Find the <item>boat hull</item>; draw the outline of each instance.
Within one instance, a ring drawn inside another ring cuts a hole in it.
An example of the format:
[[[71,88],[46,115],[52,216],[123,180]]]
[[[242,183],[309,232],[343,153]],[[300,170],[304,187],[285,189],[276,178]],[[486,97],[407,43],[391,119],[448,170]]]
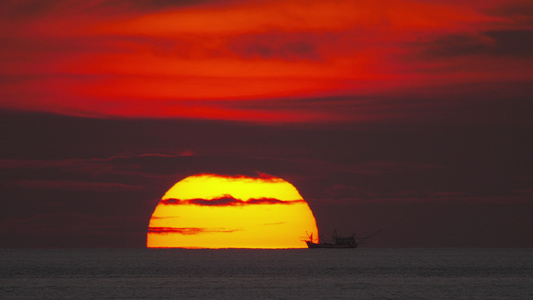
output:
[[[311,241],[306,241],[308,248],[357,248],[357,243],[349,244],[336,244],[322,243],[324,244],[309,242]]]

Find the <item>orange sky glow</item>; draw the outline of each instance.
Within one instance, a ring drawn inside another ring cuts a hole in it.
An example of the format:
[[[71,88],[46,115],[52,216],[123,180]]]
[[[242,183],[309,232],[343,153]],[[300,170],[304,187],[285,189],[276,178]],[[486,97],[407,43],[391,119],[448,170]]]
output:
[[[155,9],[128,2],[103,5],[98,1],[71,2],[51,1],[38,13],[21,14],[22,2],[6,1],[0,5],[2,10],[0,38],[6,42],[0,51],[0,76],[11,79],[0,81],[0,108],[43,111],[82,116],[119,117],[176,117],[276,122],[290,122],[373,119],[364,109],[347,110],[370,98],[411,96],[405,89],[417,90],[421,97],[431,97],[435,92],[446,93],[450,85],[501,82],[524,82],[532,79],[531,62],[527,57],[501,55],[507,48],[498,44],[499,32],[532,27],[521,22],[520,14],[506,13],[505,6],[510,1],[338,1],[332,2],[291,0],[287,1],[200,1],[195,5],[178,5]],[[327,109],[298,101],[309,98],[349,97],[348,104],[329,101]],[[291,109],[279,109],[288,102],[295,106]],[[502,67],[508,75],[502,79]]]

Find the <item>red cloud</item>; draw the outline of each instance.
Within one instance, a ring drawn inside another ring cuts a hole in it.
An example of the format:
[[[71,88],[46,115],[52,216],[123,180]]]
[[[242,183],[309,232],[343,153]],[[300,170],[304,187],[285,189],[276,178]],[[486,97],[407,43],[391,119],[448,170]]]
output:
[[[532,81],[530,58],[531,16],[516,8],[532,6],[524,2],[508,5],[509,1],[318,1],[288,0],[243,2],[233,1],[221,3],[203,2],[183,4],[136,2],[125,5],[119,1],[86,1],[78,5],[67,5],[62,1],[52,1],[36,6],[21,5],[19,1],[5,0],[0,15],[0,38],[3,42],[0,51],[0,108],[43,111],[83,116],[176,117],[276,122],[334,121],[342,120],[361,121],[406,118],[420,114],[415,108],[439,106],[443,99],[434,99],[434,94],[451,96],[449,85],[501,82],[504,77],[509,84]],[[413,89],[421,94],[414,108],[399,99],[411,99]],[[307,98],[320,99],[314,104],[293,102]]]

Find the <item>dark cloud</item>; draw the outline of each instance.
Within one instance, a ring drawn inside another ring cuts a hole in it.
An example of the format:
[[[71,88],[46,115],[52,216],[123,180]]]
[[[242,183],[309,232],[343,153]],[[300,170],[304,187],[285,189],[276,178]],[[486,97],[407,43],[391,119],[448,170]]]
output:
[[[456,34],[440,37],[438,39],[425,43],[420,44],[426,55],[433,56],[449,57],[458,56],[492,55],[497,56],[522,57],[527,57],[533,55],[533,30],[496,30],[483,32],[475,35],[460,34]]]
[[[78,118],[53,115],[13,113],[3,112],[0,130],[0,202],[0,237],[5,247],[54,247],[60,246],[145,247],[147,229],[151,215],[164,193],[178,181],[193,174],[204,173],[257,176],[257,171],[275,175],[292,183],[309,204],[317,220],[320,231],[325,233],[344,229],[358,231],[363,236],[381,228],[386,229],[370,246],[495,245],[499,242],[509,246],[532,245],[522,239],[511,240],[531,226],[531,217],[523,211],[531,206],[532,160],[533,142],[530,123],[440,123],[366,123],[257,125],[248,123],[184,120],[122,119],[118,120]],[[75,217],[65,217],[66,222],[49,216],[85,215],[71,231],[62,230],[63,223],[73,224],[77,222]],[[17,182],[42,185],[57,182],[56,188],[30,188],[19,185],[5,186]],[[486,102],[480,101],[467,115],[487,114]],[[505,111],[504,106],[498,109],[509,118],[517,118],[515,113]],[[460,225],[447,231],[446,226],[455,218]],[[489,236],[483,227],[499,233],[498,237]],[[442,111],[450,117],[463,111]],[[256,203],[278,201],[274,199],[257,199]],[[473,217],[476,221],[475,229],[467,226]],[[104,184],[89,188],[84,183]],[[456,242],[447,235],[458,234]],[[469,235],[476,235],[476,242],[469,240]],[[460,230],[461,226],[468,227],[464,235]],[[224,199],[226,203],[238,202],[233,199]],[[35,226],[42,228],[32,235]]]
[[[508,195],[496,196],[488,196],[470,195],[460,191],[450,191],[434,192],[415,190],[399,190],[391,192],[370,191],[358,190],[357,188],[347,187],[339,188],[338,186],[333,192],[329,191],[330,198],[314,199],[310,199],[312,202],[329,205],[340,205],[371,204],[426,203],[438,204],[442,203],[449,204],[455,203],[466,204],[502,204],[513,205],[527,203],[531,203],[531,190],[525,190],[511,191]]]
[[[148,233],[161,234],[165,234],[174,233],[186,235],[191,235],[207,233],[229,233],[234,232],[239,230],[233,230],[221,228],[207,228],[189,227],[185,228],[165,227],[148,227]]]
[[[442,166],[427,164],[414,163],[391,161],[371,161],[361,164],[352,166],[352,170],[356,173],[377,175],[382,174],[396,172],[403,172],[411,170],[425,170],[438,169],[442,168]]]
[[[489,54],[509,56],[529,56],[533,55],[533,30],[500,30],[498,31],[492,31],[486,32],[486,35],[493,40],[495,44],[491,52],[489,50]]]
[[[245,201],[239,200],[229,196],[225,196],[225,197],[211,199],[209,200],[203,199],[199,199],[183,200],[179,203],[183,203],[201,206],[228,206],[243,205]]]
[[[250,199],[244,203],[249,204],[285,204],[283,205],[298,203],[302,203],[305,201],[301,200],[296,200],[284,201],[272,198],[262,198],[258,199]]]
[[[2,188],[13,188],[36,189],[54,189],[66,191],[99,191],[103,192],[110,191],[130,191],[143,189],[145,187],[111,182],[88,182],[84,181],[62,180],[20,180],[16,181],[7,181],[2,184]]]
[[[488,10],[488,14],[495,16],[508,18],[516,23],[524,25],[533,25],[533,5],[531,1],[525,0],[515,0],[513,1],[507,1],[499,5]]]
[[[76,14],[81,13],[103,17],[111,13],[115,16],[119,14],[145,13],[163,10],[179,9],[199,5],[215,5],[225,3],[237,2],[239,1],[209,0],[139,0],[135,1],[129,0],[113,0],[103,1],[91,0],[80,2],[74,2],[66,0],[7,0],[1,2],[0,7],[2,12],[0,15],[7,17],[13,20],[25,20],[44,17],[54,14]]]
[[[0,15],[9,18],[13,20],[17,20],[33,18],[42,16],[50,13],[57,9],[65,1],[61,0],[39,1],[41,0],[25,0],[17,1],[11,0],[7,0],[0,3],[1,11]]]
[[[283,204],[285,205],[304,202],[302,200],[298,200],[284,201],[272,198],[246,199],[248,200],[237,199],[231,196],[227,195],[219,198],[207,199],[189,199],[185,200],[175,199],[163,199],[159,202],[164,205],[187,205],[210,206],[241,206],[246,205],[269,204]]]
[[[530,99],[533,94],[533,86],[529,81],[511,82],[503,81],[499,82],[487,81],[467,82],[455,81],[447,83],[443,82],[429,87],[405,88],[397,92],[376,92],[371,95],[299,98],[271,100],[243,101],[234,104],[240,109],[249,109],[260,108],[264,110],[275,111],[280,110],[300,112],[313,111],[321,111],[324,116],[335,116],[337,122],[327,120],[338,125],[349,123],[380,124],[436,124],[466,124],[479,123],[492,124],[496,123],[505,124],[516,123],[531,124],[533,119]],[[477,64],[469,66],[470,62],[466,60],[452,68],[438,71],[463,73],[468,67],[483,67]],[[416,71],[429,77],[436,76],[435,68],[426,69],[421,68]]]
[[[489,51],[491,48],[489,41],[485,40],[478,36],[455,34],[452,35],[444,36],[430,42],[421,44],[420,46],[424,47],[425,54],[432,56],[450,56],[469,55],[473,55]]]
[[[128,8],[138,10],[139,12],[180,9],[181,8],[196,6],[208,5],[212,6],[225,5],[232,3],[244,2],[242,0],[139,0],[134,1],[132,0],[115,0],[111,1],[104,2],[98,5],[100,7],[104,7],[109,6],[121,8]]]

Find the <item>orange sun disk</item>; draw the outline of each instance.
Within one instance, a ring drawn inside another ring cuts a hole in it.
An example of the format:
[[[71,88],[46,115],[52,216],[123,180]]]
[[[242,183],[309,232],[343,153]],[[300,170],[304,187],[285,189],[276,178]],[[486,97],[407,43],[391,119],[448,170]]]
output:
[[[147,236],[147,247],[154,248],[306,248],[304,240],[306,233],[318,236],[316,221],[310,208],[294,186],[283,179],[272,177],[225,176],[210,174],[201,174],[188,177],[178,182],[164,195],[155,209],[150,220]]]

